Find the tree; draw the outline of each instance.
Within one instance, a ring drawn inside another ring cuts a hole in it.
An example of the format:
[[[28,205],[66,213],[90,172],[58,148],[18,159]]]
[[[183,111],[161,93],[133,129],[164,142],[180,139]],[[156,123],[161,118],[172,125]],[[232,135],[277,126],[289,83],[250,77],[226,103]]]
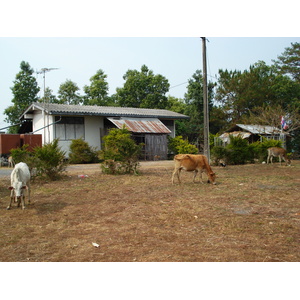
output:
[[[13,105],[12,105],[5,109],[4,113],[8,117],[4,120],[8,122],[12,125],[19,123],[19,118],[25,109],[33,102],[38,101],[38,93],[40,89],[36,80],[32,75],[34,72],[30,66],[28,62],[22,61],[20,65],[21,71],[17,74],[14,82],[14,86],[11,89],[14,96],[12,100]],[[9,129],[9,133],[17,133],[20,126],[14,126]]]
[[[52,91],[48,86],[45,90],[45,94],[42,98],[41,97],[38,101],[42,103],[44,102],[49,103],[59,103],[59,101],[56,97],[56,96],[51,93],[53,93],[53,89]]]
[[[82,100],[82,99],[78,92],[80,90],[76,83],[75,83],[70,80],[66,80],[66,82],[60,85],[58,92],[59,103],[62,104],[71,104],[76,105],[81,104]]]
[[[278,56],[278,60],[273,60],[273,61],[280,71],[284,74],[290,74],[295,81],[299,83],[300,83],[300,43],[295,42],[297,43],[291,43],[291,47],[287,47],[282,55]]]
[[[197,70],[188,81],[187,92],[184,99],[186,104],[184,114],[189,116],[191,119],[182,121],[182,132],[185,132],[184,136],[191,142],[197,143],[202,143],[203,139],[203,125],[204,121],[203,108],[203,78],[201,70]],[[213,105],[212,103],[214,83],[210,82],[208,84],[208,93],[209,111],[211,110]]]
[[[226,71],[219,70],[218,86],[216,92],[216,100],[219,102],[226,113],[228,122],[234,124],[241,122],[249,117],[251,111],[266,105],[271,106],[281,105],[283,107],[291,103],[297,103],[300,95],[299,84],[297,84],[287,76],[278,73],[275,66],[267,66],[264,61],[259,61],[243,72],[237,71]]]
[[[300,129],[300,107],[290,107],[286,110],[279,105],[275,106],[267,106],[259,107],[252,111],[250,115],[249,120],[252,124],[272,126],[276,128],[281,129],[281,116],[286,120],[288,126],[284,130],[285,133],[291,133],[296,130]]]
[[[128,70],[123,77],[125,81],[123,88],[117,88],[116,99],[119,106],[124,106],[140,108],[151,108],[164,109],[167,105],[167,99],[166,94],[169,90],[170,86],[167,79],[160,74],[154,75],[153,71],[149,70],[147,66],[143,65],[141,68],[141,71],[135,70]]]
[[[107,76],[102,69],[98,70],[96,74],[90,78],[90,86],[84,86],[84,91],[86,95],[82,98],[84,98],[83,104],[86,105],[93,105],[104,106],[109,105],[109,101],[108,92],[109,87],[107,82],[106,80]]]

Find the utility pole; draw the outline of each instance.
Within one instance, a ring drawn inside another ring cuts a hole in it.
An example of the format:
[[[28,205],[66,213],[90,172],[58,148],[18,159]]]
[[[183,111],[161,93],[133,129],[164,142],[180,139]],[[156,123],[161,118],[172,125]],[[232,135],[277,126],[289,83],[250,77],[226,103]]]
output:
[[[202,41],[203,65],[203,104],[204,124],[204,154],[207,158],[210,164],[210,154],[209,133],[209,114],[208,103],[207,74],[206,53],[206,39],[205,37],[201,37]]]

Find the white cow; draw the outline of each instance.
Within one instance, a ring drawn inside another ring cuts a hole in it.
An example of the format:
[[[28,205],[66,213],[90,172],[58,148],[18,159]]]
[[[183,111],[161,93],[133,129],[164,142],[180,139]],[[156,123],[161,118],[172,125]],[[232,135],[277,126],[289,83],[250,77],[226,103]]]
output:
[[[25,200],[24,189],[28,188],[28,204],[30,204],[30,172],[28,167],[26,163],[21,162],[17,164],[16,164],[11,174],[11,185],[9,188],[11,191],[11,198],[10,203],[7,209],[10,209],[12,204],[13,200],[18,203],[18,207],[20,206],[20,202],[22,202],[22,209],[25,209]]]

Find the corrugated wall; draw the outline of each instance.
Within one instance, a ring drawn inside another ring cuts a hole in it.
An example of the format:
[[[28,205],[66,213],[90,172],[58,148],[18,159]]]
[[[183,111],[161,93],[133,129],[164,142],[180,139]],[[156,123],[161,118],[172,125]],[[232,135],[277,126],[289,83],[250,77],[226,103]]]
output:
[[[166,160],[168,151],[167,144],[167,135],[163,134],[162,135],[158,134],[146,134],[145,137],[145,159],[148,160]]]

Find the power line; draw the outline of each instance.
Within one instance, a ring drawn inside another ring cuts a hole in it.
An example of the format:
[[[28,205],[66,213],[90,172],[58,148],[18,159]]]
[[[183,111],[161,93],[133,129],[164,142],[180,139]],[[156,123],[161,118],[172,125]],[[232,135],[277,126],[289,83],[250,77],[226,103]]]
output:
[[[189,82],[185,82],[171,87],[168,89],[171,89],[182,85],[187,83]]]

